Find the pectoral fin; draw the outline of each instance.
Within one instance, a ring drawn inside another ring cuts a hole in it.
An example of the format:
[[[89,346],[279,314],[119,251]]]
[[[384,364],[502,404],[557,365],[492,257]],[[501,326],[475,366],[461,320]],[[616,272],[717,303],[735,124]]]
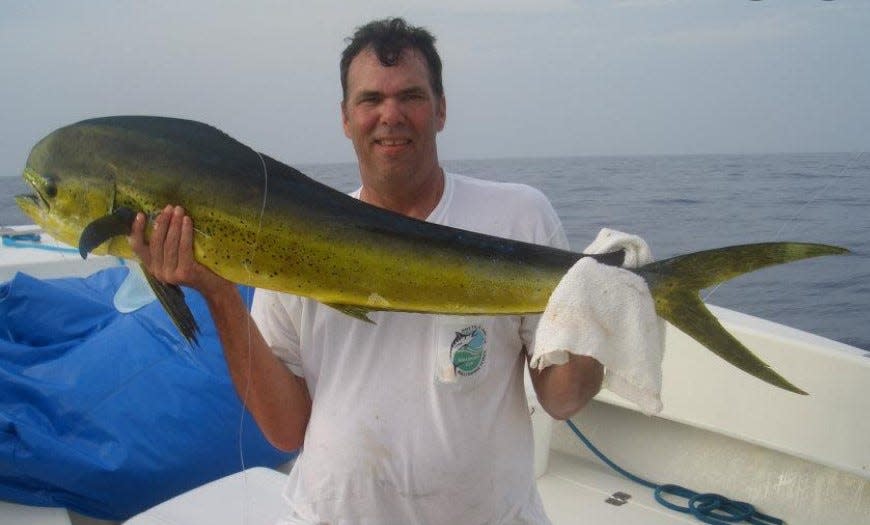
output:
[[[125,207],[119,207],[111,213],[93,221],[84,228],[79,240],[79,252],[82,258],[86,259],[88,254],[107,240],[119,235],[129,235],[136,215],[134,211]]]
[[[183,292],[179,286],[165,283],[157,279],[143,270],[143,273],[154,293],[174,324],[189,343],[197,344],[197,335],[199,328],[193,315],[186,303]]]

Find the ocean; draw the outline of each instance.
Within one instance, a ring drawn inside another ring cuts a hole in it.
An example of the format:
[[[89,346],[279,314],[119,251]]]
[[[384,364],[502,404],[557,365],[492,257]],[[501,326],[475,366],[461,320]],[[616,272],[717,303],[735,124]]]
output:
[[[851,256],[819,258],[761,270],[703,292],[706,302],[747,313],[870,350],[870,153],[802,154],[581,157],[443,161],[446,170],[487,179],[527,183],[543,191],[553,203],[562,220],[573,249],[582,250],[604,226],[640,235],[649,243],[657,259],[689,252],[735,244],[785,240],[836,244],[852,250]],[[295,165],[304,173],[344,192],[358,186],[355,164]],[[15,205],[13,195],[27,191],[20,177],[0,178],[0,225],[29,223]]]

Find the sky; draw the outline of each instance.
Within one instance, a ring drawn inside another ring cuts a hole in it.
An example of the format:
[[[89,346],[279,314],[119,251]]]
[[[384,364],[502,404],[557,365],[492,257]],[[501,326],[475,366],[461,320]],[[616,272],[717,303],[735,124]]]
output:
[[[182,117],[210,123],[249,145],[292,165],[353,161],[353,149],[340,128],[338,60],[346,38],[358,26],[374,18],[400,16],[435,33],[443,62],[448,112],[447,125],[439,137],[439,154],[443,160],[602,155],[865,151],[870,141],[870,0],[597,0],[283,1],[94,1],[82,2],[1,2],[0,16],[0,176],[19,176],[32,145],[55,128],[98,115],[143,114]]]

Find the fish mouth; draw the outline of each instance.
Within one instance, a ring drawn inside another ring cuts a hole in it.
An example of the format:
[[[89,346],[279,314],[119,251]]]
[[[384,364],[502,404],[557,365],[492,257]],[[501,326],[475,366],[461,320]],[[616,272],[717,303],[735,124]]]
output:
[[[50,214],[51,206],[44,189],[48,185],[42,176],[27,168],[23,175],[23,177],[33,193],[16,195],[15,198],[16,203],[23,213],[33,220],[36,224],[43,224]]]
[[[37,224],[41,224],[48,215],[48,210],[38,194],[24,194],[20,195],[16,195],[15,198],[16,203],[22,212]]]
[[[47,187],[50,183],[43,177],[34,171],[26,168],[22,176],[33,192],[34,193],[17,195],[15,197],[17,204],[24,209],[28,209],[39,208],[46,212],[50,210],[51,206],[49,201],[45,194]]]
[[[19,194],[14,197],[18,205],[23,208],[30,208],[44,206],[44,200],[40,198],[39,194]]]

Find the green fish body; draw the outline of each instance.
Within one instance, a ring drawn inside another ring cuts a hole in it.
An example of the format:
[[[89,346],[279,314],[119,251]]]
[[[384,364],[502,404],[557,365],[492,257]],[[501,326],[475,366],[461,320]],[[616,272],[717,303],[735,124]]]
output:
[[[256,151],[211,126],[188,120],[145,116],[97,118],[55,130],[33,148],[23,175],[36,193],[16,198],[23,211],[53,236],[82,250],[134,258],[124,235],[138,210],[154,216],[168,203],[182,205],[195,222],[195,259],[223,277],[241,284],[307,296],[361,318],[371,310],[458,314],[519,314],[541,312],[562,276],[583,254],[520,242],[424,222],[376,208],[310,179],[298,171]],[[804,243],[769,243],[711,250],[660,261],[634,270],[646,280],[656,303],[657,313],[733,364],[766,381],[796,392],[800,391],[769,368],[722,328],[697,297],[700,289],[757,268],[813,256],[844,253],[842,248]],[[621,264],[622,252],[593,256],[606,264]],[[180,305],[161,298],[177,325]]]

